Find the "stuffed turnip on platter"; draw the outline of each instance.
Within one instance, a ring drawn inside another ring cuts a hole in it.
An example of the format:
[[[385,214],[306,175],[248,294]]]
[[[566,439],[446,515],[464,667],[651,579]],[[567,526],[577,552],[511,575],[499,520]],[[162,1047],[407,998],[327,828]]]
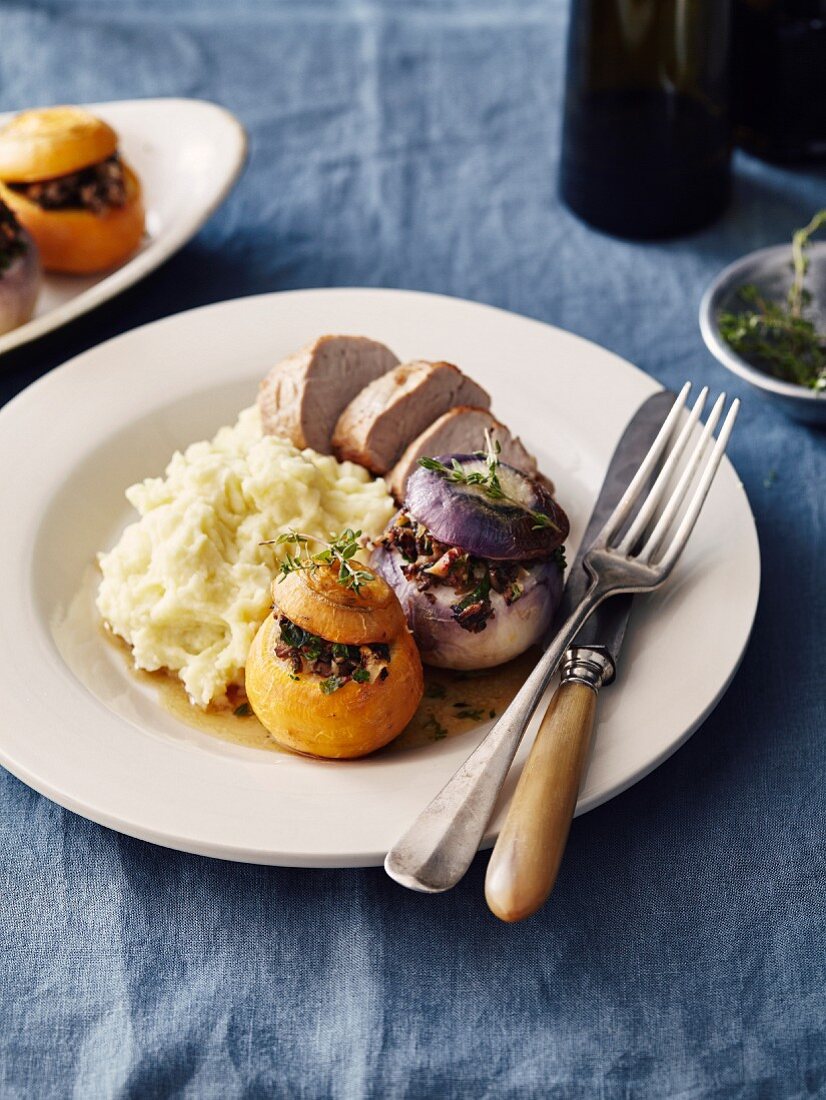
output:
[[[127,260],[137,249],[144,233],[145,219],[140,181],[120,153],[118,135],[107,123],[79,107],[57,106],[25,111],[12,118],[0,131],[0,198],[14,211],[17,218],[36,241],[45,270],[73,274],[90,274],[108,270]]]

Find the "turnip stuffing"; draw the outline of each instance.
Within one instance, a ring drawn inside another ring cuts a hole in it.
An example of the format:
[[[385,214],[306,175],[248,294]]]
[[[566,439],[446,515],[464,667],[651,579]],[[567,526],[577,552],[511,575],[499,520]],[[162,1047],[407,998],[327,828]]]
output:
[[[20,226],[11,210],[0,201],[0,336],[26,322],[32,317],[40,284],[41,274],[36,246],[26,231]]]
[[[564,562],[563,544],[569,530],[568,518],[542,483],[500,461],[495,442],[488,437],[486,452],[423,459],[408,483],[406,500],[373,550],[372,565],[396,591],[424,661],[434,666],[459,669],[482,669],[506,662],[541,640],[551,623],[562,593]]]

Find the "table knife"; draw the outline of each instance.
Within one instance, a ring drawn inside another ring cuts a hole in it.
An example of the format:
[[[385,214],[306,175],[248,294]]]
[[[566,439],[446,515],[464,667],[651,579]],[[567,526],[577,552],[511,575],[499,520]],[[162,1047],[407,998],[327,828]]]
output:
[[[537,733],[488,866],[485,889],[488,906],[499,918],[512,923],[531,915],[544,903],[554,886],[592,743],[598,691],[613,682],[634,596],[616,596],[601,605],[581,629],[560,665],[560,683]],[[582,597],[590,580],[581,562],[657,434],[674,401],[674,394],[664,390],[648,399],[630,421],[611,460],[603,485],[574,561],[552,632],[565,620]]]

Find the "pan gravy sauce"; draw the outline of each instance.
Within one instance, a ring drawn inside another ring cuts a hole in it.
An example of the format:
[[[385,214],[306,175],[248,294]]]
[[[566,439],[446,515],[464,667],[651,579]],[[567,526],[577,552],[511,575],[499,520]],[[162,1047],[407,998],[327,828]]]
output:
[[[418,748],[468,731],[499,716],[513,698],[539,657],[539,649],[533,648],[513,661],[495,668],[471,672],[436,669],[425,666],[425,689],[423,698],[413,719],[397,738],[380,752],[386,754]],[[152,686],[162,706],[182,722],[225,741],[267,751],[290,752],[276,743],[254,715],[236,715],[233,710],[245,703],[242,695],[226,708],[199,709],[190,702],[180,680],[165,671],[149,672],[131,669],[138,682]],[[108,639],[121,650],[128,659],[130,652],[128,645],[105,630]]]

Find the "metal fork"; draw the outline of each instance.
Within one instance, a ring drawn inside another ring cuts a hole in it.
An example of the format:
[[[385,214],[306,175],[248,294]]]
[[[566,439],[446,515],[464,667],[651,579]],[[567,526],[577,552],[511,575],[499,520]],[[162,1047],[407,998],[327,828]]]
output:
[[[691,383],[686,383],[652,446],[615,509],[583,560],[592,581],[583,599],[567,619],[503,715],[482,742],[385,857],[385,869],[392,878],[407,888],[428,892],[441,892],[454,886],[465,873],[477,851],[521,739],[565,651],[591,613],[604,599],[619,593],[646,593],[665,583],[688,541],[721,461],[739,409],[739,401],[734,399],[709,455],[709,445],[726,403],[725,393],[718,398],[673,490],[664,498],[700,417],[707,391],[702,392],[679,432],[675,428],[687,401]],[[688,497],[686,510],[669,541],[665,540]],[[662,460],[661,470],[644,500],[644,490]],[[637,507],[636,515],[624,534],[623,530]]]

